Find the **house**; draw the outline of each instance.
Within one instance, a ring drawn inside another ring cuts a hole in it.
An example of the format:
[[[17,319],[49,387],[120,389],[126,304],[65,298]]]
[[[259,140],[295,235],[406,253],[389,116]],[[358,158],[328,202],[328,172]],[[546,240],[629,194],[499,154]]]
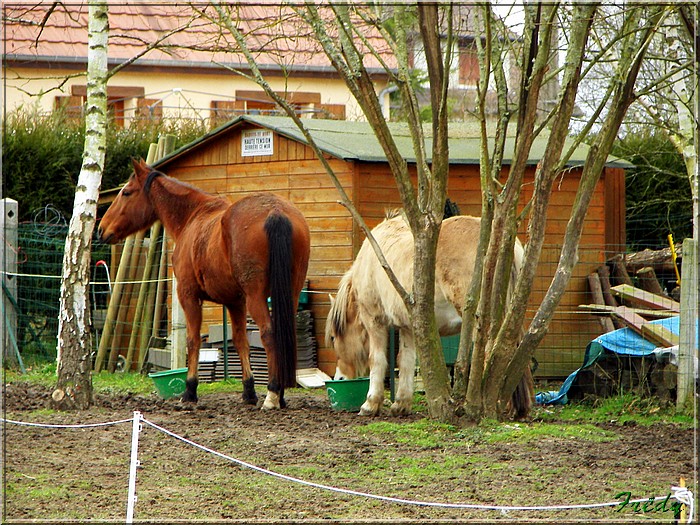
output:
[[[339,202],[339,196],[329,177],[296,125],[287,117],[240,116],[153,164],[169,175],[212,193],[226,195],[234,201],[251,192],[270,191],[294,202],[306,217],[311,231],[311,257],[308,275],[311,310],[314,318],[319,367],[331,376],[336,366],[333,349],[325,347],[323,333],[330,304],[328,294],[336,291],[340,277],[351,265],[364,237],[346,209]],[[586,277],[608,258],[607,247],[624,245],[624,161],[611,157],[598,184],[585,222],[577,265],[567,291],[558,308],[550,328],[536,355],[541,376],[564,376],[579,366],[587,343],[600,333],[598,321],[591,316],[583,316],[575,311],[578,304],[589,303]],[[400,206],[400,198],[383,152],[368,123],[310,119],[305,123],[348,195],[371,228],[382,220],[386,210]],[[547,225],[547,236],[527,315],[531,319],[556,269],[559,250],[588,147],[580,145],[569,160],[569,168],[553,187]],[[456,125],[452,129],[450,142],[451,160],[448,195],[464,214],[480,215],[481,193],[479,178],[479,138],[470,128]],[[402,153],[409,163],[414,162],[410,136],[404,124],[391,124],[390,128]],[[542,139],[536,139],[524,182],[523,205],[530,196],[538,154],[544,146]],[[249,156],[244,139],[251,130],[262,133],[269,139],[270,149]],[[203,334],[211,324],[221,324],[221,306],[206,304],[204,312]],[[524,240],[527,225],[523,224],[519,233]],[[108,192],[102,196],[103,202],[110,200]],[[512,152],[512,141],[505,150]]]
[[[110,35],[108,49],[109,69],[116,72],[108,81],[108,101],[112,117],[120,126],[142,121],[191,118],[211,122],[213,127],[240,114],[275,114],[279,109],[257,84],[241,75],[251,73],[246,60],[239,51],[231,34],[211,20],[213,6],[196,6],[189,4],[111,2],[109,6]],[[87,35],[88,3],[4,2],[2,7],[4,28],[3,73],[5,85],[5,107],[8,112],[23,107],[35,107],[44,113],[63,106],[69,113],[80,112],[86,97]],[[272,4],[243,4],[229,6],[238,28],[245,33],[257,64],[273,88],[306,117],[348,119],[363,118],[359,107],[315,40],[305,36],[305,29],[287,8]],[[369,54],[364,60],[379,93],[387,88],[388,75],[375,56]],[[387,52],[381,57],[390,68],[396,64],[393,55]],[[367,30],[367,39],[379,38],[375,31]],[[388,91],[381,96],[388,112]]]

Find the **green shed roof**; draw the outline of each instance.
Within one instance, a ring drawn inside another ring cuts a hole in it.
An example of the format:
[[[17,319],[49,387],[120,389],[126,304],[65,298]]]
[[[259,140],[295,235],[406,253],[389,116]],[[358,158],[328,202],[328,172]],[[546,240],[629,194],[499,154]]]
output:
[[[321,150],[328,154],[343,160],[370,162],[386,162],[386,157],[370,125],[366,122],[336,120],[304,119],[304,124]],[[247,124],[252,124],[275,132],[290,139],[306,144],[306,139],[292,119],[287,117],[243,115],[238,117],[215,129],[160,160],[154,165],[161,166],[193,149],[198,147],[234,128]],[[480,137],[478,130],[473,124],[463,123],[450,123],[450,136],[449,143],[451,164],[479,164]],[[416,162],[409,130],[406,123],[389,123],[390,130],[403,157],[410,163]],[[528,163],[537,164],[542,156],[546,145],[546,137],[541,136],[534,140]],[[587,145],[583,144],[578,146],[568,162],[570,166],[583,164],[589,149]],[[626,168],[633,167],[628,162],[613,156],[609,156],[607,166]],[[515,137],[509,137],[506,141],[506,152],[504,163],[509,165],[514,148]],[[427,137],[427,151],[430,155],[432,146],[430,137]]]

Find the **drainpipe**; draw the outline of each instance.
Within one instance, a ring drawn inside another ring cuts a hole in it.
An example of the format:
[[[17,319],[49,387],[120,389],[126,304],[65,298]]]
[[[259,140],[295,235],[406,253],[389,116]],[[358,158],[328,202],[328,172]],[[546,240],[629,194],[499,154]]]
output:
[[[398,91],[398,86],[394,85],[393,86],[389,86],[381,90],[378,94],[378,99],[382,107],[384,118],[389,121],[390,118],[390,99],[385,100],[386,96],[394,92]]]

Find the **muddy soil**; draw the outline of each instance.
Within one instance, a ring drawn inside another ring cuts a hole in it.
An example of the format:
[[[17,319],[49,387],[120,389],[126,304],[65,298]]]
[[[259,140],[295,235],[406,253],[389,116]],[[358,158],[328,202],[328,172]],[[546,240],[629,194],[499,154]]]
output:
[[[425,436],[406,436],[389,424],[423,420],[421,414],[398,419],[386,414],[369,420],[352,413],[332,411],[322,391],[295,391],[287,394],[288,409],[271,413],[243,404],[238,393],[201,395],[199,404],[191,410],[175,400],[164,401],[156,396],[97,395],[95,407],[86,412],[56,413],[48,410],[49,389],[19,382],[5,385],[4,417],[11,420],[57,424],[104,423],[130,419],[138,409],[146,421],[139,437],[135,521],[280,522],[322,521],[327,523],[375,520],[395,523],[540,520],[572,521],[653,519],[673,523],[672,499],[649,507],[643,516],[628,504],[595,509],[506,511],[440,507],[431,503],[469,504],[491,506],[543,506],[621,502],[629,491],[632,499],[666,495],[682,476],[692,480],[694,465],[693,431],[669,424],[648,426],[609,424],[597,427],[606,440],[591,439],[588,429],[579,437],[548,435],[528,441],[492,442],[476,429],[448,432],[426,424]],[[126,516],[132,422],[72,429],[35,427],[6,423],[3,430],[4,521],[122,521]],[[310,482],[383,496],[420,501],[422,505],[386,501],[304,485],[247,468],[233,459]],[[386,423],[393,432],[368,431],[367,423]],[[149,422],[209,449],[204,450],[161,431]]]

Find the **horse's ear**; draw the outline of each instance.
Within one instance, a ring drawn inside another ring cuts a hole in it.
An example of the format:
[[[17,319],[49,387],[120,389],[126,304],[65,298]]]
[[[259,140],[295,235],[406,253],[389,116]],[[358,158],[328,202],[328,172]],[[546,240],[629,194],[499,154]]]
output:
[[[148,165],[141,158],[137,159],[132,157],[132,163],[136,177],[140,180],[147,175],[151,171]]]

